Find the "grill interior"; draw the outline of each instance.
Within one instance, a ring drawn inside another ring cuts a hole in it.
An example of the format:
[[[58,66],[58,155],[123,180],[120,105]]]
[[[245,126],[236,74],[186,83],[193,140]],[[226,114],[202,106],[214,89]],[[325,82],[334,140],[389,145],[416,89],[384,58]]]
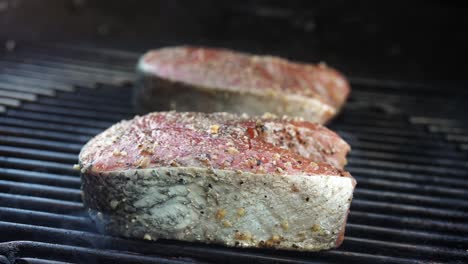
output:
[[[135,78],[134,67],[138,54],[122,52],[36,44],[22,46],[0,57],[0,263],[131,263],[241,262],[314,263],[332,262],[387,263],[468,262],[468,172],[468,123],[465,117],[467,92],[459,89],[454,85],[440,86],[402,83],[391,81],[351,78],[353,90],[350,100],[340,115],[329,127],[339,133],[353,147],[347,168],[358,181],[346,230],[346,239],[339,249],[317,253],[294,252],[263,249],[239,249],[167,240],[152,242],[122,239],[99,234],[88,217],[81,201],[79,174],[72,169],[82,145],[89,139],[115,122],[133,116],[130,98]]]

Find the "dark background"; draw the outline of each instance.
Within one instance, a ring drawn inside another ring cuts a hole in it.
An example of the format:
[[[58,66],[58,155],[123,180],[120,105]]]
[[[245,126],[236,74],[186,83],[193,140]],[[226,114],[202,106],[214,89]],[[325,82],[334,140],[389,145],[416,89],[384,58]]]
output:
[[[324,61],[352,77],[366,77],[406,81],[419,81],[436,83],[466,83],[468,70],[467,63],[468,56],[466,35],[468,31],[467,6],[453,1],[352,1],[340,0],[318,1],[184,1],[180,0],[148,1],[124,1],[48,0],[44,1],[24,0],[0,0],[0,40],[18,45],[23,42],[38,41],[69,43],[77,45],[123,49],[142,52],[146,49],[175,44],[193,44],[232,48],[245,51],[278,55],[301,61],[317,62]]]

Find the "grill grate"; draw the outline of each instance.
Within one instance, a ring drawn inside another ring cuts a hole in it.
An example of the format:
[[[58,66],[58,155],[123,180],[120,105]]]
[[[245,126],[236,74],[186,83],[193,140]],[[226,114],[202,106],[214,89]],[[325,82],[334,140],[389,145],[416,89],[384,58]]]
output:
[[[341,248],[327,252],[313,253],[279,251],[264,249],[235,249],[218,246],[165,240],[154,242],[127,240],[99,234],[88,217],[81,201],[79,175],[71,168],[83,143],[118,120],[131,117],[130,90],[134,78],[133,69],[137,56],[130,53],[87,50],[69,47],[34,46],[30,45],[4,55],[0,61],[0,263],[95,263],[115,261],[122,263],[151,263],[222,262],[237,263],[242,261],[257,262],[300,263],[306,262],[413,263],[442,262],[466,263],[468,259],[468,205],[465,201],[468,197],[468,123],[463,119],[465,94],[456,96],[452,88],[440,89],[420,85],[352,78],[353,90],[352,97],[342,113],[330,126],[352,145],[348,169],[358,181],[346,231],[346,238]]]

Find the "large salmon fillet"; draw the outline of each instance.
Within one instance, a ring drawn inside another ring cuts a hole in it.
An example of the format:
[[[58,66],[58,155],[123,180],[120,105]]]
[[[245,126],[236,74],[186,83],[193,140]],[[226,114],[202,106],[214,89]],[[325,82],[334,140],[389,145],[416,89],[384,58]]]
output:
[[[153,113],[116,124],[94,138],[84,146],[79,156],[82,179],[83,199],[92,216],[104,232],[115,235],[153,240],[161,238],[222,244],[230,246],[251,247],[267,247],[315,251],[339,246],[343,239],[346,220],[356,180],[342,168],[346,160],[346,155],[350,148],[338,135],[322,126],[298,119],[280,118],[270,115],[255,118],[224,113],[205,114],[193,113],[161,112]]]

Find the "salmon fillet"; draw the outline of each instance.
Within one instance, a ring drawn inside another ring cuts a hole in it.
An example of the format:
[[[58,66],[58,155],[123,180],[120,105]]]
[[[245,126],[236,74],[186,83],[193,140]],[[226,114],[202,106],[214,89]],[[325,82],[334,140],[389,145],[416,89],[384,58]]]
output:
[[[141,81],[135,92],[135,102],[138,109],[142,112],[156,110],[168,110],[208,112],[223,112],[246,113],[252,115],[262,115],[265,111],[280,115],[300,116],[312,122],[324,123],[337,114],[345,102],[350,91],[349,85],[345,78],[335,70],[322,63],[317,65],[293,62],[278,57],[268,56],[259,56],[222,49],[207,48],[184,46],[179,46],[150,51],[143,55],[139,61],[137,68],[141,76]]]
[[[222,244],[230,246],[255,247],[268,247],[314,251],[338,246],[343,240],[345,225],[355,183],[351,175],[342,169],[349,147],[339,136],[322,126],[295,118],[279,118],[270,115],[254,118],[224,113],[205,114],[193,113],[161,112],[146,115],[118,123],[94,138],[83,147],[79,157],[83,186],[83,199],[92,216],[104,232],[116,235],[154,240],[161,238]]]

